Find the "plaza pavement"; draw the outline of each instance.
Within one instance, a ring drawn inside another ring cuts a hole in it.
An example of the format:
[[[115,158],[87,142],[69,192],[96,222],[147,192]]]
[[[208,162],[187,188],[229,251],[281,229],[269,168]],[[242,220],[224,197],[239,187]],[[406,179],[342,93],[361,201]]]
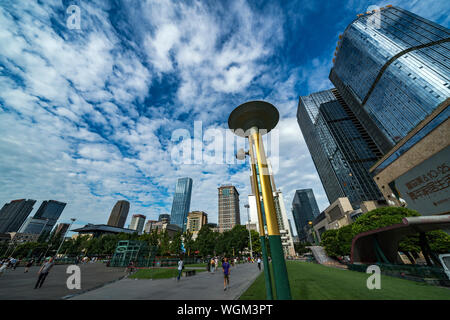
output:
[[[6,273],[0,276],[0,300],[48,300],[61,299],[66,296],[76,294],[105,284],[119,279],[125,276],[125,268],[109,268],[101,263],[90,263],[86,264],[79,264],[81,272],[81,289],[77,289],[69,290],[66,284],[67,278],[71,275],[66,273],[68,265],[56,265],[52,268],[43,285],[40,289],[33,289],[38,278],[37,273],[40,267],[36,266],[31,267],[28,273],[24,273],[24,267],[17,267],[16,270],[7,269]]]
[[[231,272],[230,277],[230,286],[225,292],[223,289],[223,273],[220,267],[215,273],[205,272],[198,273],[194,276],[188,277],[182,277],[178,283],[175,278],[150,280],[151,279],[124,279],[111,283],[99,288],[70,298],[76,300],[149,300],[153,299],[158,300],[231,300],[238,299],[243,292],[249,287],[260,273],[256,263],[245,263],[230,268]]]

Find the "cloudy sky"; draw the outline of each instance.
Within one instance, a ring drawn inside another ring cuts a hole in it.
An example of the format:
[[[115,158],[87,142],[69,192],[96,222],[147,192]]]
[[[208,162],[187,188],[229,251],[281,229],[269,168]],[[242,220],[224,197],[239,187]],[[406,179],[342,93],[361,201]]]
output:
[[[64,222],[77,217],[76,227],[88,223],[105,223],[116,200],[127,199],[131,204],[127,226],[133,214],[143,214],[154,220],[162,213],[170,213],[172,198],[177,178],[188,176],[194,179],[191,209],[207,211],[210,222],[217,222],[217,188],[222,184],[234,184],[240,193],[242,217],[247,217],[243,206],[250,191],[248,164],[237,163],[224,155],[221,163],[206,162],[208,143],[204,144],[204,160],[181,163],[174,160],[173,152],[186,143],[172,138],[181,129],[194,137],[194,122],[198,121],[203,134],[223,135],[223,144],[234,145],[225,135],[229,113],[238,105],[249,100],[267,100],[279,109],[279,167],[275,179],[284,194],[286,208],[290,218],[291,202],[296,189],[313,188],[320,210],[326,208],[328,202],[295,118],[299,96],[333,87],[327,79],[338,36],[353,19],[371,5],[397,5],[448,27],[449,9],[446,0],[376,1],[202,1],[68,1],[0,0],[0,205],[18,198],[38,199],[33,214],[42,200],[53,199],[68,203],[59,221]],[[80,29],[69,28],[67,22],[75,22],[67,10],[71,4],[80,7]]]

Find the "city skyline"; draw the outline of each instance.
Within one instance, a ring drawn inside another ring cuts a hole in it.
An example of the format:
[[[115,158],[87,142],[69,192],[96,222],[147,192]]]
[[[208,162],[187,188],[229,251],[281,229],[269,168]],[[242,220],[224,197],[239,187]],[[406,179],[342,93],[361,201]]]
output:
[[[184,175],[195,178],[191,209],[208,211],[210,221],[219,221],[215,189],[222,183],[233,183],[241,195],[251,195],[247,165],[173,165],[168,158],[172,143],[170,136],[173,130],[181,127],[193,132],[193,121],[202,120],[205,128],[226,128],[226,116],[238,104],[256,97],[270,101],[280,110],[280,172],[276,174],[279,187],[283,190],[287,212],[296,188],[313,188],[321,211],[329,204],[297,124],[295,116],[298,97],[333,87],[327,78],[332,65],[333,52],[339,33],[372,3],[360,1],[349,4],[292,1],[284,3],[273,3],[257,8],[250,3],[233,2],[219,6],[216,10],[205,4],[197,4],[183,8],[171,2],[154,7],[147,3],[124,6],[113,4],[80,3],[83,20],[80,31],[66,30],[64,9],[57,3],[42,4],[42,9],[31,1],[21,6],[12,4],[1,8],[0,20],[6,31],[5,46],[0,47],[1,81],[0,103],[1,109],[0,148],[4,156],[0,162],[0,170],[8,187],[0,189],[0,204],[24,197],[39,200],[55,198],[68,204],[58,221],[64,222],[75,216],[74,229],[87,223],[104,223],[114,202],[124,199],[130,202],[132,214],[142,214],[155,221],[159,214],[170,212],[175,179]],[[379,5],[391,4],[405,8],[445,26],[450,25],[444,1],[437,1],[433,9],[416,2],[390,1]],[[130,21],[143,21],[150,27],[146,31],[138,26],[131,27]],[[118,13],[123,12],[124,26],[115,24]],[[135,49],[141,40],[150,55]],[[226,26],[234,19],[237,23],[232,33]],[[32,20],[35,38],[25,25]],[[293,13],[293,7],[303,7],[301,13]],[[43,81],[42,73],[53,75]],[[187,29],[186,40],[179,35]],[[126,36],[133,45],[124,45]],[[158,17],[153,11],[166,13]],[[26,30],[17,36],[17,30]],[[193,15],[197,23],[191,24]]]

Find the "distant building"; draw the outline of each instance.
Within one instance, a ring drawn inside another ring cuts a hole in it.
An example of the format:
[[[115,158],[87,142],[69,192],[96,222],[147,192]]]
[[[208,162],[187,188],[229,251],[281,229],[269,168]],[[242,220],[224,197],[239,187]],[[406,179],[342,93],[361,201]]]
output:
[[[158,220],[159,222],[168,223],[170,224],[171,222],[171,218],[170,214],[160,214]]]
[[[146,224],[145,222],[144,233],[151,233],[154,228],[153,227],[154,223],[155,224],[159,222],[155,220],[147,220]]]
[[[130,204],[128,201],[124,200],[119,200],[121,201],[117,201],[112,210],[107,224],[109,226],[121,228],[125,227],[124,226],[129,212]]]
[[[48,200],[42,202],[39,208],[34,216],[27,219],[26,223],[22,226],[19,232],[23,233],[34,234],[41,234],[45,233],[49,235],[63,211],[67,203],[53,200]]]
[[[226,185],[218,188],[218,209],[219,207],[218,222],[220,232],[228,231],[232,229],[235,225],[240,225],[240,215],[239,198],[239,194],[237,190],[234,186],[230,185]]]
[[[81,235],[89,235],[95,238],[100,237],[106,234],[114,234],[125,233],[132,234],[136,232],[136,230],[125,228],[116,227],[108,225],[100,224],[95,225],[93,224],[88,224],[83,227],[71,230],[72,232],[76,232],[80,234]]]
[[[130,229],[136,230],[139,233],[137,234],[142,234],[142,232],[144,227],[146,216],[140,214],[136,214],[132,216],[132,219],[130,225]]]
[[[174,194],[172,207],[171,212],[170,223],[173,224],[178,225],[183,231],[186,230],[187,216],[189,212],[190,208],[191,197],[192,189],[192,179],[188,177],[178,179]]]
[[[20,199],[18,200],[14,200],[9,203],[5,204],[0,211],[0,233],[13,232],[17,232],[33,209],[33,205],[35,204],[36,200],[30,200]]]
[[[257,223],[251,223],[253,222],[248,223],[248,221],[245,225],[247,230],[253,230],[257,232],[258,232]]]
[[[314,194],[312,189],[299,189],[301,190],[296,190],[292,204],[292,212],[298,236],[300,241],[306,241],[307,236],[304,232],[304,227],[307,226],[310,221],[312,222],[320,213]]]
[[[192,239],[196,239],[199,231],[208,222],[206,213],[202,211],[193,211],[188,214],[187,225],[187,230],[189,230],[193,235]]]
[[[55,235],[64,236],[67,232],[70,225],[71,224],[65,223],[60,223],[56,226],[55,231]]]

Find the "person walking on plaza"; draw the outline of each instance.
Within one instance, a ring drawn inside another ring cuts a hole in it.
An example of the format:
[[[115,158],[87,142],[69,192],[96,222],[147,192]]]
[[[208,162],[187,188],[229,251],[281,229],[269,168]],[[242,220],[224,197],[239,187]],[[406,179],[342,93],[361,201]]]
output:
[[[39,276],[35,286],[34,289],[41,288],[49,272],[54,265],[53,258],[54,257],[50,257],[48,261],[47,261],[43,264],[38,272]]]
[[[2,261],[0,268],[0,276],[4,274],[6,271],[6,269],[8,265],[8,261],[7,260],[3,260],[5,261]]]
[[[222,266],[224,274],[224,291],[228,289],[227,288],[229,285],[230,266],[230,265],[227,258],[225,256]]]
[[[210,264],[211,266],[211,273],[214,273],[215,267],[215,262],[214,258],[211,258]]]
[[[260,257],[258,257],[257,262],[259,271],[261,271],[261,261]]]
[[[182,273],[183,268],[184,270],[184,264],[183,259],[180,255],[180,260],[178,262],[178,274],[177,281],[179,281]]]
[[[32,260],[28,261],[25,267],[24,273],[26,273],[30,270],[28,269],[33,265],[34,261],[34,259],[30,259]]]
[[[214,261],[215,265],[215,270],[217,270],[218,266],[218,261],[219,263],[218,258],[219,257],[215,257]]]

